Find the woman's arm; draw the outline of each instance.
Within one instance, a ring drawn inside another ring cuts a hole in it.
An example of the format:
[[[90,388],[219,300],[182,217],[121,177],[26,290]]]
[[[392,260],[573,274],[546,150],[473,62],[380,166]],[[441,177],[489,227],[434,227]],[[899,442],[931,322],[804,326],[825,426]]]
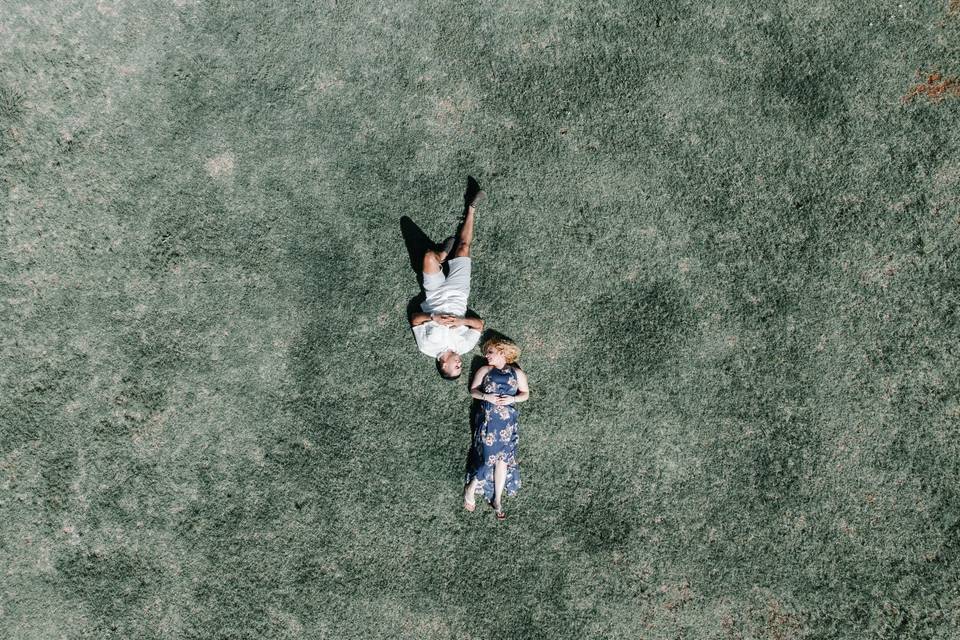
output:
[[[490,394],[485,394],[480,390],[480,386],[484,378],[491,368],[491,365],[484,365],[478,369],[471,383],[471,397],[478,400],[490,401]]]
[[[530,394],[529,391],[528,380],[526,374],[522,370],[517,367],[514,367],[518,382],[518,391],[514,398],[514,402],[522,402],[527,400]]]

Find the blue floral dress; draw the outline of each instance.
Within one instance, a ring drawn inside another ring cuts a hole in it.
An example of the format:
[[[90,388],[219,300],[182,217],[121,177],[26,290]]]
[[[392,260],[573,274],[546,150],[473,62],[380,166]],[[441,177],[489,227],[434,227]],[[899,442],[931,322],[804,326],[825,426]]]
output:
[[[495,465],[498,460],[505,460],[507,471],[504,492],[507,496],[515,496],[521,485],[520,475],[516,452],[519,438],[518,421],[518,410],[515,404],[500,406],[481,400],[479,410],[474,413],[474,439],[469,453],[465,485],[477,478],[476,495],[483,494],[488,501],[492,501],[495,493],[494,478]],[[513,367],[509,365],[504,369],[491,368],[481,383],[480,388],[483,393],[515,396],[518,392],[518,380]]]

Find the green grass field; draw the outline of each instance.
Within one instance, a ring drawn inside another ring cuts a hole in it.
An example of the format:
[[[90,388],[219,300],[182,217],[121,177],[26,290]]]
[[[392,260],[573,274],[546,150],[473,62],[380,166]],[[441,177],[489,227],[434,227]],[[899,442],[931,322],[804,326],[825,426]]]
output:
[[[434,1],[1,1],[0,6],[0,175],[4,193],[0,304],[0,637],[14,639],[517,638],[742,639],[960,638],[960,98],[950,92],[901,99],[936,71],[947,84],[960,73],[960,11],[945,0],[924,2]],[[405,310],[418,289],[399,223],[406,215],[435,240],[453,231],[469,174],[490,193],[477,218],[472,305],[491,327],[518,340],[533,394],[521,410],[523,487],[500,524],[488,508],[467,515],[460,506],[470,403],[466,383],[446,384],[415,347]]]

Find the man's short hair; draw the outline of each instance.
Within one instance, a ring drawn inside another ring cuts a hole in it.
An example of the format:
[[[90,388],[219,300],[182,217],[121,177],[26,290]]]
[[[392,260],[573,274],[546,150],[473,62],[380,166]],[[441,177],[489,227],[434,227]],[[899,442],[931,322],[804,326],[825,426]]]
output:
[[[443,379],[450,381],[454,381],[458,379],[462,373],[462,369],[460,374],[454,375],[452,376],[447,374],[443,367],[443,363],[441,359],[438,358],[435,360],[438,372]]]

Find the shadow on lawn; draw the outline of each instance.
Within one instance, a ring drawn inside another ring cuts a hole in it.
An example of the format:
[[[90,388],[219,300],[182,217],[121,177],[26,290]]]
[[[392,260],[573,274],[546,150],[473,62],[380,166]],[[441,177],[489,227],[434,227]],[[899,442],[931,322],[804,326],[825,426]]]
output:
[[[401,233],[409,255],[411,268],[415,273],[420,290],[417,295],[410,299],[407,305],[406,311],[408,322],[412,319],[413,314],[421,311],[421,304],[425,299],[423,288],[422,264],[426,252],[433,249],[436,245],[410,217],[404,215],[400,220]]]

